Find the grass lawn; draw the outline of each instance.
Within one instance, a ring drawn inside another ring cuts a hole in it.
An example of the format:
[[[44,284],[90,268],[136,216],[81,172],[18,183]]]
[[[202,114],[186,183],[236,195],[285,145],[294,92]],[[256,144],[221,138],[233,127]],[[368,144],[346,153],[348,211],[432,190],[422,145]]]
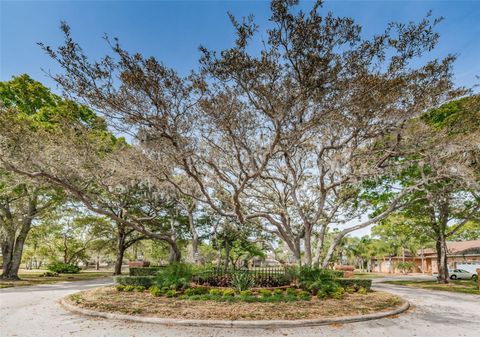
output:
[[[435,281],[417,281],[399,280],[397,281],[385,281],[384,283],[399,285],[414,287],[432,290],[448,291],[461,293],[474,294],[480,295],[480,291],[477,286],[476,282],[469,280],[450,280],[448,284],[440,284]]]
[[[25,271],[18,273],[21,280],[17,281],[4,280],[0,280],[0,288],[14,287],[21,286],[28,286],[42,284],[49,284],[58,282],[63,281],[74,281],[87,280],[111,276],[113,272],[111,271],[82,271],[78,274],[61,274],[56,277],[40,277],[46,270],[41,270],[37,271]]]
[[[68,299],[72,304],[89,309],[104,312],[112,312],[153,317],[186,319],[259,320],[284,319],[288,320],[303,319],[316,319],[341,316],[366,314],[390,310],[401,305],[404,301],[400,297],[384,292],[372,292],[365,294],[354,293],[348,294],[342,299],[319,299],[313,296],[311,300],[301,300],[293,302],[264,303],[230,302],[222,302],[203,300],[195,300],[161,297],[154,297],[148,291],[142,292],[119,292],[113,287],[102,287],[81,292],[69,296]]]
[[[354,277],[356,278],[365,279],[384,278],[385,276],[384,274],[376,273],[358,272],[354,272]]]

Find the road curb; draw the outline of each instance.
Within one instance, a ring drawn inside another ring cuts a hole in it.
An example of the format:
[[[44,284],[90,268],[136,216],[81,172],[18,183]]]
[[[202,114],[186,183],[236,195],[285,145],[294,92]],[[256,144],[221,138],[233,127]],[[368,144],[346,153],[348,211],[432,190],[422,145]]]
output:
[[[64,298],[61,298],[60,303],[63,308],[71,312],[88,316],[119,320],[131,321],[145,323],[161,324],[171,326],[205,327],[220,328],[263,328],[261,329],[276,328],[308,327],[335,324],[340,324],[367,321],[384,318],[400,314],[409,309],[410,304],[407,300],[399,307],[389,311],[363,315],[351,316],[346,316],[335,318],[300,320],[248,320],[242,321],[220,320],[198,320],[178,319],[151,317],[145,317],[96,311],[82,308],[74,305]]]

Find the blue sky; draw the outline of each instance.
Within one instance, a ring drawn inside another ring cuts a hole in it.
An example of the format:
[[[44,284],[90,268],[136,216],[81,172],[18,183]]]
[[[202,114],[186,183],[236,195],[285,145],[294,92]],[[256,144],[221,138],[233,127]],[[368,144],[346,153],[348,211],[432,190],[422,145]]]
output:
[[[7,80],[13,75],[26,73],[49,86],[55,86],[41,69],[56,71],[58,67],[37,47],[36,42],[58,45],[63,39],[58,28],[60,20],[65,20],[71,25],[74,37],[84,48],[89,56],[100,57],[108,50],[102,38],[104,33],[120,38],[121,44],[129,50],[155,56],[166,64],[185,74],[196,66],[199,54],[197,47],[201,44],[216,50],[231,46],[234,40],[231,27],[226,12],[230,11],[238,16],[254,14],[258,23],[265,28],[269,15],[269,1],[10,1],[0,0],[0,80]],[[455,69],[456,84],[470,86],[480,82],[474,75],[480,75],[480,1],[331,1],[324,4],[325,11],[332,10],[336,15],[350,16],[363,25],[364,34],[380,33],[390,20],[402,21],[419,20],[429,9],[433,10],[434,16],[445,16],[445,21],[438,27],[441,37],[438,47],[430,56],[439,57],[451,53],[459,54]],[[302,7],[308,8],[313,3],[303,0]]]

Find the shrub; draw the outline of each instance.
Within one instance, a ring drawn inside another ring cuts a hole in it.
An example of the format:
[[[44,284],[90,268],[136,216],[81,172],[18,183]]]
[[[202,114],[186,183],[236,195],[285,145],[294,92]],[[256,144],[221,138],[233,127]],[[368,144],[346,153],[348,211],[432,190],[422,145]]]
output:
[[[222,291],[219,289],[211,289],[209,292],[210,295],[217,296],[222,295]]]
[[[364,287],[360,287],[358,290],[358,293],[361,294],[367,294],[368,290],[365,288]]]
[[[287,288],[286,291],[287,295],[294,296],[296,295],[297,291],[297,289],[293,288]]]
[[[242,290],[244,291],[240,291],[240,295],[241,297],[245,297],[252,296],[252,291],[250,290]]]
[[[136,287],[132,285],[128,285],[124,287],[124,291],[128,292],[132,292],[135,288]]]
[[[254,280],[248,271],[238,271],[232,275],[232,279],[231,283],[234,288],[238,291],[242,291],[247,290],[253,287],[254,283]]]
[[[72,264],[68,264],[59,262],[60,263],[55,263],[48,266],[48,270],[52,272],[63,274],[76,274],[80,272],[81,268],[77,266]]]
[[[346,288],[346,292],[350,294],[353,294],[355,291],[355,289],[351,287],[347,287],[349,288]],[[364,287],[363,289],[365,289]]]
[[[311,298],[311,296],[309,292],[305,291],[301,291],[297,293],[297,298],[303,300],[310,300]]]
[[[327,293],[328,294],[332,293],[338,286],[338,285],[335,280],[331,279],[327,279],[323,280],[319,280],[312,282],[305,282],[302,284],[302,288],[308,290],[311,294],[316,295],[319,291],[323,291]]]
[[[157,287],[157,286],[153,286],[149,288],[149,291],[153,296],[157,297],[163,294],[163,293],[160,288]]]
[[[125,286],[123,285],[116,285],[116,290],[119,291],[124,291]]]
[[[333,280],[337,278],[343,277],[344,273],[343,271],[323,269],[318,268],[306,267],[300,267],[298,274],[298,279],[300,283],[330,280]]]
[[[178,294],[179,293],[175,290],[171,289],[172,290],[168,290],[165,294],[165,296],[170,298],[172,297],[176,297]]]
[[[194,273],[192,266],[188,264],[184,263],[176,263],[165,267],[158,271],[157,275],[155,278],[155,283],[160,287],[168,287],[172,289],[177,289],[186,288],[190,283],[193,277]]]
[[[345,292],[344,288],[340,287],[339,287],[331,294],[332,298],[337,299],[342,299],[344,296]]]
[[[344,288],[352,288],[356,290],[354,291],[358,291],[358,289],[362,287],[368,290],[370,290],[371,289],[372,281],[371,279],[364,279],[344,278],[340,278],[335,280],[336,283],[340,286]]]
[[[327,296],[327,292],[323,290],[319,290],[316,295],[317,298],[320,299],[325,299]]]
[[[136,286],[134,290],[136,291],[134,292],[144,292],[146,288],[145,286]]]
[[[153,276],[115,276],[114,279],[115,283],[122,285],[142,286],[146,288],[149,288],[152,284],[153,286],[154,278]]]
[[[184,294],[188,296],[199,295],[203,295],[207,293],[208,292],[207,288],[203,287],[195,287],[193,288],[187,288],[184,292]]]
[[[158,272],[162,267],[130,267],[129,270],[129,275],[132,276],[156,276]]]
[[[222,291],[222,296],[225,297],[233,297],[235,295],[235,291],[232,289],[226,289]]]
[[[268,297],[272,296],[272,291],[265,289],[260,289],[259,291],[258,289],[258,294],[262,297]]]
[[[273,295],[280,296],[278,295],[283,295],[283,290],[281,289],[277,289],[273,290]]]

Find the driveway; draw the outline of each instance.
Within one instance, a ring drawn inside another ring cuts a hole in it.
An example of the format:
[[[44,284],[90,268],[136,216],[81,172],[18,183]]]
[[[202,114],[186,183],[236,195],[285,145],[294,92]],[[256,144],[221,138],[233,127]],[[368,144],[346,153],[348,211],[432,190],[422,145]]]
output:
[[[135,337],[148,336],[163,336],[167,337],[200,336],[224,337],[233,336],[253,336],[257,337],[268,336],[281,336],[364,337],[400,337],[425,336],[448,337],[457,336],[480,337],[480,297],[475,295],[439,292],[396,286],[375,282],[374,289],[387,291],[397,294],[409,300],[414,307],[398,317],[365,322],[309,328],[254,330],[236,329],[177,328],[169,326],[155,325],[91,318],[68,313],[58,305],[58,299],[77,291],[107,284],[108,280],[84,281],[29,287],[0,289],[0,337],[18,337],[95,336]]]

